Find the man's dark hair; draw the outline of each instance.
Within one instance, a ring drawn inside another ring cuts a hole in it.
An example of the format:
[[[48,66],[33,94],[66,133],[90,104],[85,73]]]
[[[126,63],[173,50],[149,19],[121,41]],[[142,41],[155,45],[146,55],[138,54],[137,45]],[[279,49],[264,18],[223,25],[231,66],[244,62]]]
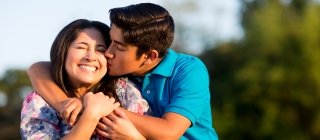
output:
[[[122,30],[123,35],[125,43],[134,45],[138,46],[137,57],[140,57],[143,53],[153,49],[158,51],[159,57],[163,57],[167,52],[173,41],[174,37],[174,21],[172,17],[166,9],[158,5],[150,3],[141,3],[139,4],[131,5],[124,7],[110,9],[110,16],[111,26],[114,24]]]

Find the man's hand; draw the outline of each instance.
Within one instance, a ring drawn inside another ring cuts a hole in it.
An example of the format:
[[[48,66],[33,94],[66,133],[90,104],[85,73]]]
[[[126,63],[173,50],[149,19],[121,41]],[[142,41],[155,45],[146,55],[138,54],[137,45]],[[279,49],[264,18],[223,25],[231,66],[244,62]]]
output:
[[[83,106],[81,100],[78,98],[69,98],[65,100],[56,105],[56,108],[59,113],[60,117],[70,125],[74,125],[78,118],[78,116],[83,110]]]
[[[115,110],[115,111],[107,116],[100,119],[100,121],[97,126],[96,131],[98,134],[104,137],[111,139],[128,140],[126,139],[143,140],[147,139],[135,128],[135,127],[132,123],[123,112],[118,109]]]

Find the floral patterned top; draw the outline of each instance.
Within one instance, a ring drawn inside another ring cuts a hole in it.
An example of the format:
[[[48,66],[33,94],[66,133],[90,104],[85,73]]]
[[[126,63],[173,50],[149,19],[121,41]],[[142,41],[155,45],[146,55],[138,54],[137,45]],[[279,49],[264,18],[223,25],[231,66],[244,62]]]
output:
[[[52,140],[60,139],[67,134],[68,134],[71,128],[63,119],[59,117],[58,112],[45,101],[40,95],[35,92],[33,92],[27,95],[23,103],[21,114],[21,121],[20,128],[21,138],[25,140],[26,139],[38,140],[47,139],[54,139]],[[141,114],[146,115],[150,114],[150,109],[147,101],[142,98],[140,91],[136,89],[134,84],[126,78],[121,78],[117,81],[116,88],[116,92],[119,97],[122,106],[128,110],[134,112]],[[93,140],[101,140],[105,138],[95,135],[94,135],[90,138]]]

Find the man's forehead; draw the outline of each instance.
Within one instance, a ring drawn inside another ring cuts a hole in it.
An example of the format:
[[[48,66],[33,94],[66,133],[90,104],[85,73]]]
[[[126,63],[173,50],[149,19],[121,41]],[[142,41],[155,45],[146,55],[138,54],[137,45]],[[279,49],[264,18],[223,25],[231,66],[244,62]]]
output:
[[[124,46],[129,47],[137,47],[136,45],[125,42],[123,35],[122,29],[117,26],[118,25],[112,24],[111,23],[110,36],[112,40],[113,41]]]
[[[121,29],[116,26],[111,26],[110,35],[110,36],[112,40],[116,40],[117,42],[121,42],[121,44],[126,44],[123,38],[123,34]]]

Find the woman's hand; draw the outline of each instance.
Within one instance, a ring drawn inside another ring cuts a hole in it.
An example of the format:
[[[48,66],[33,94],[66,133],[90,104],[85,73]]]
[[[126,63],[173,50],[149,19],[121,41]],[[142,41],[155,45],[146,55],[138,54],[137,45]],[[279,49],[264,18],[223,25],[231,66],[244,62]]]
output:
[[[83,110],[83,106],[81,100],[78,98],[69,98],[56,105],[56,106],[59,113],[60,117],[64,120],[70,125],[74,125],[78,118],[78,116]]]
[[[99,135],[103,136],[110,139],[125,140],[131,139],[136,140],[145,140],[146,138],[137,130],[133,124],[127,117],[124,113],[118,109],[115,109],[114,112],[105,117],[101,118],[100,121],[97,126],[96,131]]]
[[[117,102],[115,102],[115,99],[111,97],[112,98],[110,98],[102,93],[103,92],[99,92],[95,94],[94,94],[91,92],[84,94],[84,96],[83,105],[85,110],[95,115],[99,116],[99,118],[101,118],[108,115],[115,109],[119,107],[121,105]]]

